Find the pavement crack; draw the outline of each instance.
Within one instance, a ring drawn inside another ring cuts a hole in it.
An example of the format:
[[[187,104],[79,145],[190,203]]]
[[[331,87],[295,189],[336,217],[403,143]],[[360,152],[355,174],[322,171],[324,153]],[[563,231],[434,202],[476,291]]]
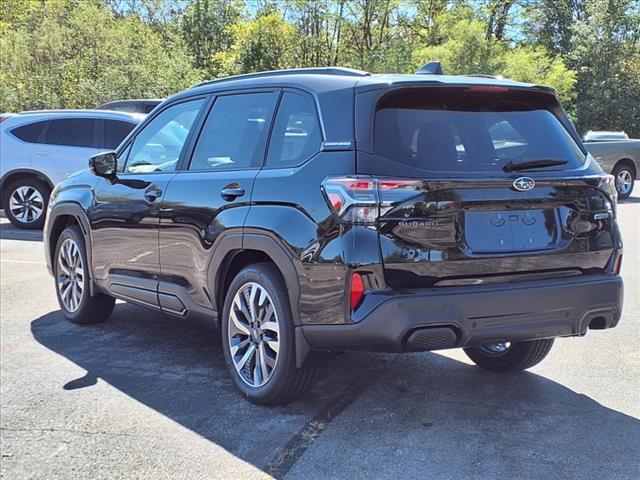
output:
[[[374,383],[382,372],[384,361],[378,361],[373,363],[347,391],[333,397],[323,405],[319,412],[295,434],[291,438],[283,448],[278,451],[263,470],[278,480],[282,479],[291,469],[308,448],[317,440],[333,419],[343,412],[363,393]]]

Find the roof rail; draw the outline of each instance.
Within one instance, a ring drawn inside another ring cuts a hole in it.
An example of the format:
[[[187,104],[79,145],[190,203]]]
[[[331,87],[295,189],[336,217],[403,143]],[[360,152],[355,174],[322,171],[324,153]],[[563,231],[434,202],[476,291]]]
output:
[[[194,86],[196,87],[230,81],[273,76],[288,75],[311,74],[317,74],[359,77],[370,76],[370,73],[363,71],[354,69],[339,67],[318,67],[316,68],[310,68],[288,69],[268,71],[244,74],[206,81]]]
[[[444,74],[440,61],[430,61],[419,68],[414,74],[421,74],[442,75]]]

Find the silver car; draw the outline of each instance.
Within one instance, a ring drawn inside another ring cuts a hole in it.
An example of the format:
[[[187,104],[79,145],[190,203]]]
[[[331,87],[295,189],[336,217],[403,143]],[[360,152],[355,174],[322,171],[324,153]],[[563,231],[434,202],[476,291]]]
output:
[[[49,195],[56,184],[67,174],[87,167],[89,157],[101,151],[114,149],[146,115],[109,111],[87,110],[44,110],[0,115],[0,204],[11,223],[22,229],[39,229],[43,227]]]
[[[620,199],[626,199],[631,195],[634,185],[634,180],[638,179],[640,168],[640,139],[628,139],[626,140],[611,140],[605,141],[601,140],[589,141],[585,141],[584,144],[587,149],[604,170],[614,176],[617,190]]]

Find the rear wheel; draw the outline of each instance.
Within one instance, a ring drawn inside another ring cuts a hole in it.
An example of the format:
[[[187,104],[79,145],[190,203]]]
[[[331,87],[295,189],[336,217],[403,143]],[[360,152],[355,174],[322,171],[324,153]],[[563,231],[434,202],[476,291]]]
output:
[[[473,347],[463,349],[467,355],[476,365],[489,370],[501,372],[513,372],[525,370],[541,362],[548,354],[554,342],[554,339],[543,339],[531,341],[510,343],[508,342],[500,342]]]
[[[236,386],[250,401],[260,404],[271,405],[288,403],[303,395],[314,383],[316,376],[316,369],[296,367],[294,328],[286,288],[276,268],[267,262],[246,267],[238,274],[230,285],[224,307],[222,321],[222,341],[225,360]]]
[[[53,265],[58,301],[65,317],[72,322],[80,324],[98,323],[107,319],[113,311],[115,301],[112,297],[102,294],[91,296],[89,289],[89,275],[87,259],[83,236],[77,226],[69,226],[61,233],[57,245]]]
[[[628,199],[633,190],[635,174],[631,166],[625,164],[618,164],[611,173],[615,178],[615,184],[619,199]]]
[[[47,205],[49,200],[50,190],[47,184],[34,178],[25,178],[12,182],[7,188],[3,206],[6,216],[14,226],[23,229],[42,229],[44,224]]]

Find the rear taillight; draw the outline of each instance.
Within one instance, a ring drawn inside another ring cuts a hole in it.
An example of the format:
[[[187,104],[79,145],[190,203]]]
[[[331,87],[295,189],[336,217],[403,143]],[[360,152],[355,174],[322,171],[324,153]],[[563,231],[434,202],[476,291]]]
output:
[[[395,205],[404,201],[424,191],[425,186],[423,181],[417,180],[385,178],[378,178],[367,176],[355,176],[351,177],[329,177],[322,183],[322,190],[332,211],[342,222],[368,225],[375,224],[378,218]]]
[[[620,275],[621,271],[622,261],[623,256],[621,253],[615,260],[613,269],[615,274],[618,275]]]
[[[356,309],[359,305],[363,297],[364,291],[364,287],[361,275],[358,273],[353,273],[352,278],[351,285],[350,302],[350,306],[352,311]]]
[[[615,183],[615,177],[607,174],[600,177],[598,187],[606,193],[609,197],[612,202],[612,206],[615,211],[618,195]]]

